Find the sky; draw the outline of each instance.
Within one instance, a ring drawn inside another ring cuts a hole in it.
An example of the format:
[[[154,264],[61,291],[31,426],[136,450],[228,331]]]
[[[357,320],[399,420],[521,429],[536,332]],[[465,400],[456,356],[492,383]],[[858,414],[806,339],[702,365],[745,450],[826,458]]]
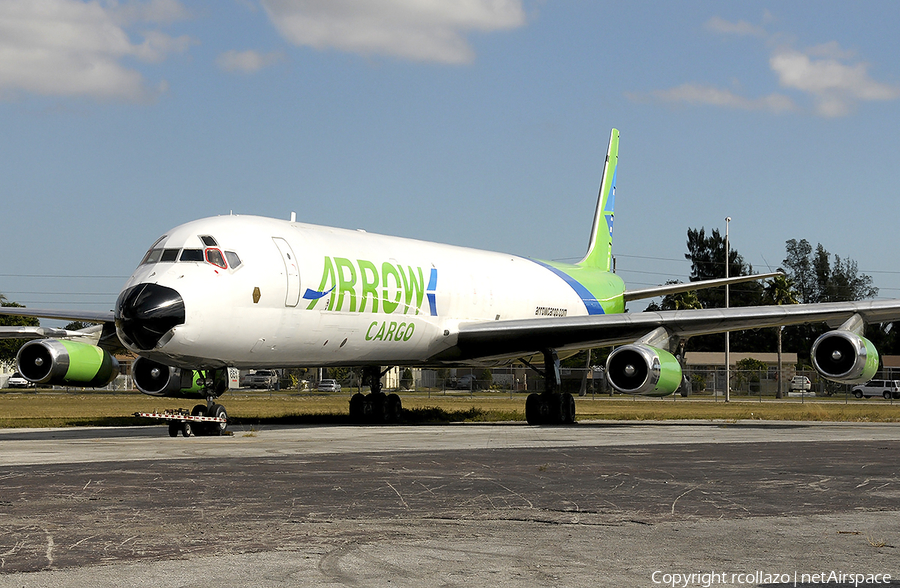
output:
[[[170,228],[197,218],[233,213],[288,218],[293,210],[301,221],[500,251],[547,260],[577,261],[586,250],[610,128],[620,129],[614,244],[618,272],[632,289],[688,278],[691,266],[684,258],[687,228],[724,229],[728,216],[730,243],[758,273],[782,266],[787,239],[805,239],[857,264],[880,290],[879,298],[900,298],[900,259],[895,232],[900,204],[900,3],[894,2],[613,2],[573,0],[1,0],[0,10],[0,294],[30,307],[111,310],[119,290],[150,245]]]

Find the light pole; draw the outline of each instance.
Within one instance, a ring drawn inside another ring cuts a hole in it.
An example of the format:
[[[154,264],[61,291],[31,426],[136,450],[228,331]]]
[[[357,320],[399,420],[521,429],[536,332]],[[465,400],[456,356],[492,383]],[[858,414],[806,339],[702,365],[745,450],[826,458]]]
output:
[[[725,402],[730,402],[730,332],[726,330],[725,337],[725,368],[726,372],[725,385]],[[730,254],[729,235],[729,224],[732,217],[726,217],[725,252],[725,279],[729,277]],[[726,282],[725,291],[725,307],[729,309],[730,297],[730,291],[729,286]]]

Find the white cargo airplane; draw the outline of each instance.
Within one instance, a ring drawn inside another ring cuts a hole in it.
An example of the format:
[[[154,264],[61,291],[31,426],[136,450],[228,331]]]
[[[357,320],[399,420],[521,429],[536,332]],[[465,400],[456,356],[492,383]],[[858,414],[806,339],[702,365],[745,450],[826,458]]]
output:
[[[869,381],[880,363],[874,346],[862,336],[864,324],[900,320],[900,300],[635,313],[624,313],[626,301],[726,284],[724,279],[628,291],[612,269],[613,211],[619,132],[612,130],[587,252],[579,263],[567,264],[527,259],[513,255],[254,216],[223,216],[193,221],[170,230],[153,244],[119,295],[115,310],[107,313],[4,308],[1,313],[99,323],[103,328],[96,344],[46,330],[11,328],[6,335],[36,338],[23,346],[17,357],[19,373],[38,385],[103,386],[118,374],[118,364],[109,351],[124,347],[138,356],[133,365],[133,381],[143,393],[159,396],[206,398],[208,404],[195,407],[195,414],[225,416],[225,409],[215,401],[226,388],[226,368],[362,366],[371,393],[350,399],[350,415],[361,422],[393,422],[399,418],[402,403],[396,394],[384,395],[380,382],[384,366],[431,366],[498,365],[542,355],[547,389],[526,399],[526,420],[532,424],[572,423],[576,414],[573,395],[559,392],[559,352],[618,345],[607,360],[607,378],[616,391],[657,397],[673,393],[682,383],[681,365],[674,354],[681,340],[699,334],[823,321],[836,328],[816,340],[811,353],[815,367],[825,378],[850,384]],[[778,274],[734,277],[728,283],[760,279]]]

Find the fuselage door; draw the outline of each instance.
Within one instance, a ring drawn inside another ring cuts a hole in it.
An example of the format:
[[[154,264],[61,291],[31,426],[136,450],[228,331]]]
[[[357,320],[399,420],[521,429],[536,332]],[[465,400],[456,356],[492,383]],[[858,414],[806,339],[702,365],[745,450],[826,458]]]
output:
[[[299,301],[300,295],[300,278],[297,260],[293,250],[285,239],[278,237],[273,237],[273,240],[280,252],[285,268],[287,283],[287,288],[285,302],[285,306],[292,307],[296,307]]]

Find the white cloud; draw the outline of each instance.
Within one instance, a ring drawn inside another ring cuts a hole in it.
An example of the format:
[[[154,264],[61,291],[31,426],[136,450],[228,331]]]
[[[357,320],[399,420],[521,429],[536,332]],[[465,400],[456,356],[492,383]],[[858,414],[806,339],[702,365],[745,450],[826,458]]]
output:
[[[145,22],[174,17],[180,4],[174,0],[156,0],[140,6],[133,2],[124,7],[114,3],[83,2],[78,0],[4,0],[0,5],[0,98],[23,92],[52,96],[83,96],[92,98],[137,101],[150,99],[165,88],[165,81],[153,89],[138,71],[123,65],[122,60],[133,58],[150,63],[162,61],[171,53],[184,51],[192,42],[187,36],[174,38],[156,30],[145,31],[142,43],[133,43],[122,25],[123,15],[117,12],[129,7],[146,9],[142,12],[132,10],[132,17]]]
[[[630,94],[633,99],[649,99],[660,102],[705,105],[744,110],[756,110],[778,113],[803,110],[798,105],[803,97],[812,101],[814,114],[825,117],[848,116],[860,102],[896,100],[900,97],[900,86],[878,82],[868,74],[869,65],[857,59],[855,52],[843,49],[837,41],[826,42],[801,51],[785,45],[774,44],[785,35],[769,34],[763,28],[744,21],[731,22],[719,17],[712,17],[703,26],[714,33],[757,37],[765,40],[770,49],[769,65],[780,86],[788,92],[797,94],[795,98],[783,93],[773,93],[761,98],[749,98],[737,92],[711,85],[688,83],[669,89],[652,91],[644,95]],[[770,14],[764,14],[764,22],[773,20]]]
[[[816,113],[822,116],[831,117],[843,116],[851,112],[857,103],[862,101],[893,100],[900,98],[900,87],[877,82],[868,75],[868,64],[860,62],[848,64],[833,56],[849,54],[841,50],[835,42],[823,54],[821,45],[806,53],[790,49],[777,50],[770,58],[770,67],[778,75],[780,86],[806,93],[813,98]],[[810,55],[823,55],[830,56],[822,59],[815,59]]]
[[[471,31],[488,32],[520,27],[526,22],[521,0],[261,0],[269,17],[282,36],[291,43],[321,49],[330,48],[367,55],[386,55],[410,60],[454,64],[470,63],[474,58],[474,52],[463,34]]]
[[[168,24],[189,18],[189,14],[186,8],[177,0],[154,0],[142,1],[130,0],[123,3],[116,0],[105,0],[105,4],[109,7],[109,11],[119,23],[126,25],[139,22],[146,22],[162,24]]]
[[[280,61],[284,59],[284,53],[276,51],[268,53],[262,53],[253,50],[241,51],[231,50],[222,54],[217,58],[216,63],[219,68],[227,71],[245,73],[251,73]]]
[[[714,16],[707,21],[704,26],[710,31],[721,34],[733,34],[741,36],[754,36],[763,37],[767,34],[764,28],[752,24],[745,21],[739,21],[735,23],[728,21],[718,16]]]
[[[764,97],[752,99],[739,95],[729,90],[707,85],[687,83],[674,88],[666,90],[659,90],[651,92],[652,97],[657,101],[673,103],[684,103],[692,105],[710,105],[745,110],[758,110],[779,113],[791,111],[797,109],[794,103],[789,97],[779,94],[771,94]]]

